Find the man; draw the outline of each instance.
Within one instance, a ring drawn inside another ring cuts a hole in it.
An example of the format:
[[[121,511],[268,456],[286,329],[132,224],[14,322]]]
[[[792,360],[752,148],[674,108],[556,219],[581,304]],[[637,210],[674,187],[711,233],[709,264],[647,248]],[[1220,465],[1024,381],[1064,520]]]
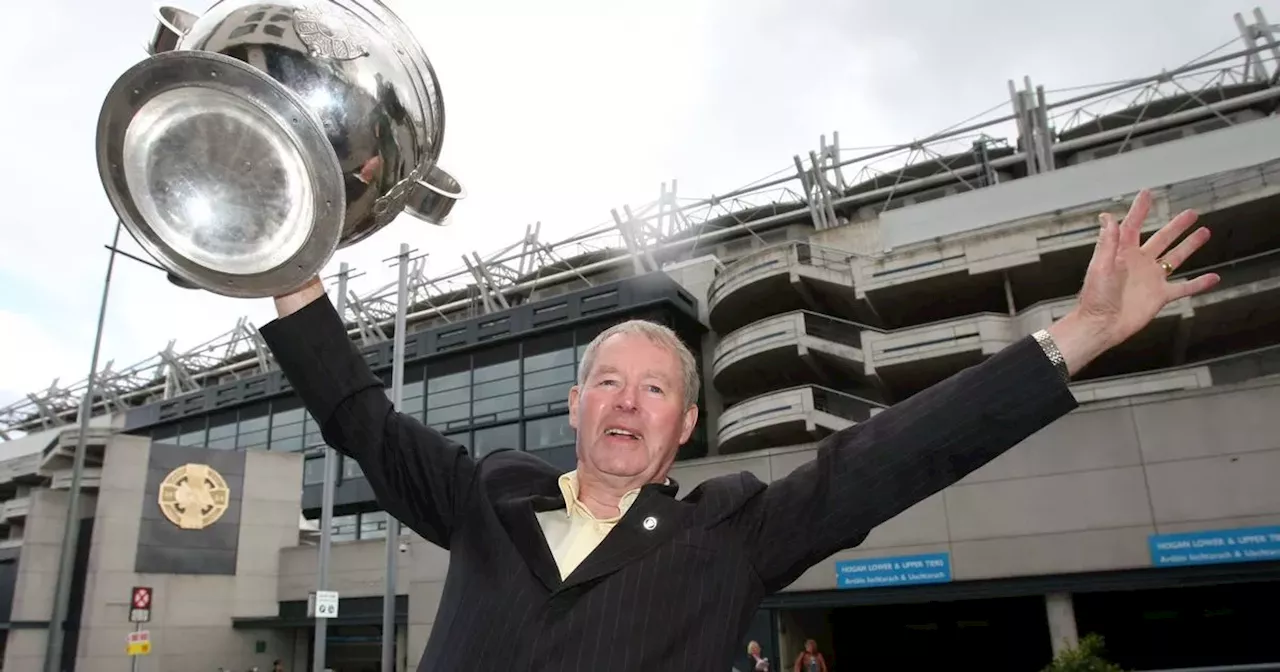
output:
[[[747,472],[702,482],[681,500],[668,474],[679,446],[688,439],[696,423],[697,374],[688,351],[664,328],[635,321],[608,331],[589,346],[570,398],[570,422],[577,432],[577,470],[565,475],[525,451],[500,451],[476,460],[435,430],[397,413],[347,336],[318,280],[276,301],[280,318],[261,329],[268,345],[330,445],[359,462],[382,507],[426,539],[452,552],[438,611],[419,671],[469,670],[628,671],[728,669],[737,656],[748,622],[763,597],[788,585],[805,570],[835,552],[857,546],[873,528],[990,461],[1077,406],[1067,386],[1069,376],[1146,325],[1166,303],[1214,286],[1215,274],[1173,283],[1167,277],[1209,238],[1204,228],[1173,244],[1195,224],[1195,213],[1181,213],[1143,244],[1138,236],[1152,199],[1143,191],[1121,224],[1106,214],[1076,308],[1046,331],[1016,342],[992,358],[821,442],[815,460],[767,486]]]

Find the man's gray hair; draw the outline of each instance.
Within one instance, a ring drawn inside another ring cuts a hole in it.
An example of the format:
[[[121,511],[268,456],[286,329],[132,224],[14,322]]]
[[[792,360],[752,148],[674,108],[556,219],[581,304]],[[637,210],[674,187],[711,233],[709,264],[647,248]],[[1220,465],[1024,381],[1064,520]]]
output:
[[[645,320],[633,319],[615,325],[600,333],[587,346],[583,355],[578,374],[578,385],[584,385],[594,363],[600,345],[611,336],[622,334],[632,334],[644,336],[652,342],[673,352],[677,357],[680,363],[685,409],[697,403],[701,382],[694,355],[677,335],[674,331],[664,325]]]

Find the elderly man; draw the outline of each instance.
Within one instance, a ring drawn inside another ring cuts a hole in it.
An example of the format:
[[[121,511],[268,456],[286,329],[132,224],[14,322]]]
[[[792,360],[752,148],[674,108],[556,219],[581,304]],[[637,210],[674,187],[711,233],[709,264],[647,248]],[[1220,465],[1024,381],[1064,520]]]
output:
[[[1211,274],[1175,283],[1167,277],[1209,238],[1206,228],[1190,232],[1197,216],[1185,211],[1141,244],[1139,232],[1152,198],[1143,191],[1120,224],[1105,214],[1076,308],[1045,331],[1026,337],[986,361],[821,442],[814,461],[767,485],[747,472],[704,481],[681,499],[667,471],[696,424],[698,375],[691,354],[669,330],[646,322],[627,322],[606,331],[590,344],[569,398],[570,422],[577,432],[577,469],[565,475],[525,451],[498,451],[478,460],[435,430],[397,412],[351,342],[317,280],[276,302],[280,316],[261,332],[329,444],[360,464],[382,507],[427,540],[452,552],[440,605],[419,671],[530,670],[582,671],[723,670],[731,666],[752,614],[764,596],[783,588],[824,557],[859,544],[873,528],[981,466],[1076,407],[1067,380],[1091,360],[1141,330],[1167,302],[1211,288],[1219,279]]]

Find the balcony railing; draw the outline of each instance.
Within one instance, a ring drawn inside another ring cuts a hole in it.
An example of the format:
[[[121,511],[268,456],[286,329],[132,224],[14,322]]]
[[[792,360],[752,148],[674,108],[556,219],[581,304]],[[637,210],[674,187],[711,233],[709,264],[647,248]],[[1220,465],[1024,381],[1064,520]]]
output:
[[[30,496],[21,496],[5,501],[0,508],[0,517],[7,521],[20,519],[24,518],[28,515],[30,506]]]
[[[768,275],[775,271],[780,272],[794,265],[798,265],[834,271],[847,274],[851,272],[849,260],[854,254],[814,245],[803,241],[790,241],[755,251],[724,267],[712,282],[708,291],[708,303],[714,306],[725,286],[735,280],[754,275]]]
[[[811,386],[813,397],[813,407],[815,411],[823,412],[855,423],[867,420],[878,411],[887,408],[886,405],[849,394],[818,386]]]
[[[854,423],[864,421],[880,410],[886,408],[884,404],[821,386],[805,385],[770,392],[745,400],[729,408],[722,414],[718,434],[722,438],[746,424],[760,422],[775,415],[781,422],[786,415],[797,414],[802,415],[810,411],[819,411]]]
[[[807,336],[857,349],[861,348],[860,332],[867,327],[854,322],[831,317],[805,310],[798,310],[763,319],[749,324],[730,333],[718,343],[713,361],[713,369],[719,371],[730,361],[737,361],[774,348],[793,346],[803,337]]]
[[[1213,288],[1215,292],[1225,289],[1265,280],[1280,278],[1280,247],[1212,265],[1179,271],[1170,277],[1174,279],[1185,279],[1209,272],[1216,272],[1222,280]]]
[[[862,348],[861,331],[869,328],[852,321],[840,319],[808,311],[802,311],[805,333],[815,338],[855,348]]]

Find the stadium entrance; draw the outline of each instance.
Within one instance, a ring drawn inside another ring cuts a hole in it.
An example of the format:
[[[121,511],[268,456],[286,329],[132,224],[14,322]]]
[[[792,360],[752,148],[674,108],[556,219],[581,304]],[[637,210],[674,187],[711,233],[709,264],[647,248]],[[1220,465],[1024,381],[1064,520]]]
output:
[[[1009,598],[813,609],[785,610],[780,616],[784,657],[782,662],[788,669],[806,640],[812,638],[832,669],[901,670],[951,669],[960,666],[986,670],[1035,671],[1052,661],[1051,641],[1043,596]]]
[[[808,639],[814,640],[832,670],[947,669],[963,666],[992,671],[1033,672],[1045,668],[1054,658],[1054,641],[1096,634],[1104,639],[1106,660],[1126,670],[1171,670],[1228,666],[1280,665],[1280,640],[1275,639],[1275,605],[1280,603],[1280,564],[1258,563],[1246,568],[1190,568],[1186,571],[1132,571],[961,583],[919,588],[781,594],[772,599],[778,631],[778,660],[789,670]],[[1046,586],[1069,589],[1047,596]]]

